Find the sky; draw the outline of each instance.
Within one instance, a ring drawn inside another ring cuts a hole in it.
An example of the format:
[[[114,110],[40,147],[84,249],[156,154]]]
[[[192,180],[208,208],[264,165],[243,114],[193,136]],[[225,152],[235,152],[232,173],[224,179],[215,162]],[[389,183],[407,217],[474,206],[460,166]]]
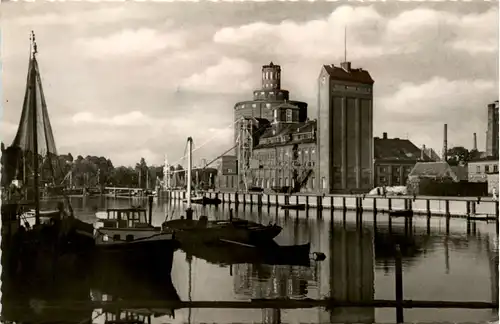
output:
[[[10,2],[2,4],[2,67],[3,71],[1,139],[9,145],[15,135],[21,112],[28,64],[30,30],[35,30],[39,51],[38,58],[50,117],[59,154],[106,156],[116,165],[135,165],[143,156],[148,164],[162,164],[166,153],[170,163],[182,162],[188,135],[194,138],[194,162],[218,156],[231,147],[234,103],[252,99],[252,89],[260,89],[261,67],[271,61],[282,66],[282,88],[289,90],[291,99],[309,102],[308,115],[313,120],[317,115],[317,81],[322,65],[340,63],[344,56],[344,30],[347,30],[347,58],[354,67],[368,70],[374,80],[374,137],[387,131],[389,137],[407,138],[420,148],[423,144],[441,152],[444,122],[448,124],[448,145],[473,148],[473,132],[477,133],[479,150],[484,150],[488,103],[498,100],[498,3],[482,1],[470,2],[382,2],[378,3],[330,2],[108,2]]]

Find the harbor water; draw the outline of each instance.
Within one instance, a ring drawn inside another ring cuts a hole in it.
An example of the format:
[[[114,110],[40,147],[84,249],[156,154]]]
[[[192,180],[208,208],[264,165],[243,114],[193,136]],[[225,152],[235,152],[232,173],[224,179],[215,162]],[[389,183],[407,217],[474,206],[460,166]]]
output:
[[[393,219],[390,223],[387,214],[374,215],[370,212],[363,212],[362,222],[357,223],[355,213],[350,211],[328,210],[285,211],[272,206],[259,209],[253,205],[234,207],[234,216],[264,223],[276,223],[284,228],[275,241],[283,245],[311,243],[311,252],[324,252],[327,260],[311,262],[311,267],[243,264],[229,266],[208,263],[206,260],[188,257],[181,249],[175,253],[171,276],[173,284],[182,301],[241,301],[259,298],[321,299],[329,296],[339,300],[366,301],[381,299],[395,300],[395,270],[394,244],[401,246],[403,265],[403,298],[413,300],[442,301],[498,301],[498,240],[495,222],[478,221],[470,224],[464,219],[451,219],[448,228],[444,217],[415,216],[410,225],[403,219]],[[396,323],[396,310],[391,308],[336,308],[332,310],[312,308],[308,309],[183,309],[175,310],[175,318],[165,317],[151,318],[152,323],[373,323]],[[448,309],[404,309],[404,322],[482,322],[498,320],[497,310]],[[121,199],[100,197],[72,198],[73,207],[80,218],[90,222],[95,221],[95,212],[113,207],[127,207],[131,205],[147,205],[147,199]],[[164,202],[155,200],[153,206],[153,223],[158,226],[167,218],[177,218],[184,214],[185,206],[181,201]],[[194,205],[194,217],[206,215],[211,219],[229,219],[229,205],[219,207]],[[96,309],[93,323],[105,323]]]

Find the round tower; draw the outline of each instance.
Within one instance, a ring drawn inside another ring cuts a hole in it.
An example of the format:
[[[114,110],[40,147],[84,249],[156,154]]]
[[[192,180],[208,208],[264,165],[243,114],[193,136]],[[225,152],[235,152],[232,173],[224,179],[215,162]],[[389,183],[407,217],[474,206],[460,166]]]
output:
[[[269,65],[264,65],[262,68],[262,89],[280,89],[281,87],[281,67],[278,65],[274,65],[272,61]]]

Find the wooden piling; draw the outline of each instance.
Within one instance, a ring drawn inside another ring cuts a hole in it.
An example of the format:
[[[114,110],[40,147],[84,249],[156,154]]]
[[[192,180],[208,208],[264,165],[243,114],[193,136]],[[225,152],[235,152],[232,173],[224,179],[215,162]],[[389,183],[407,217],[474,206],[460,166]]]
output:
[[[321,211],[323,209],[322,200],[322,196],[318,196],[316,197],[317,203],[317,207],[318,211]]]
[[[377,210],[377,200],[374,196],[373,201],[373,212],[376,216]]]
[[[297,194],[295,201],[296,199],[296,204],[299,204],[299,197]]]
[[[388,210],[391,211],[392,211],[392,199],[390,198],[388,198]]]
[[[289,195],[285,195],[284,200],[285,205],[288,205],[289,204],[290,196]]]
[[[342,208],[344,212],[347,210],[346,201],[346,197],[342,197]]]
[[[396,293],[395,291],[396,297],[396,323],[404,323],[403,300],[403,281],[402,258],[400,249],[400,245],[396,245],[395,254],[395,281]]]
[[[428,198],[426,201],[426,212],[428,217],[432,216],[431,215],[430,202],[430,201]]]
[[[306,198],[306,209],[309,209],[309,197],[307,194],[305,198]]]

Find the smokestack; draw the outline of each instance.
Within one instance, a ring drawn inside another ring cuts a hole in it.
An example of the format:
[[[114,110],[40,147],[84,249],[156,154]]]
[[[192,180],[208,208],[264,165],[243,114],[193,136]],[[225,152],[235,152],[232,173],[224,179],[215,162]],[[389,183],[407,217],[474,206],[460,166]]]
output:
[[[387,132],[383,132],[383,139],[387,139],[388,137],[387,136]]]
[[[477,152],[477,137],[476,133],[473,133],[473,150],[476,150]]]
[[[444,124],[444,130],[443,147],[443,161],[447,162],[447,124]]]
[[[421,151],[421,155],[420,159],[423,161],[425,158],[425,151],[426,147],[427,146],[423,145]]]

